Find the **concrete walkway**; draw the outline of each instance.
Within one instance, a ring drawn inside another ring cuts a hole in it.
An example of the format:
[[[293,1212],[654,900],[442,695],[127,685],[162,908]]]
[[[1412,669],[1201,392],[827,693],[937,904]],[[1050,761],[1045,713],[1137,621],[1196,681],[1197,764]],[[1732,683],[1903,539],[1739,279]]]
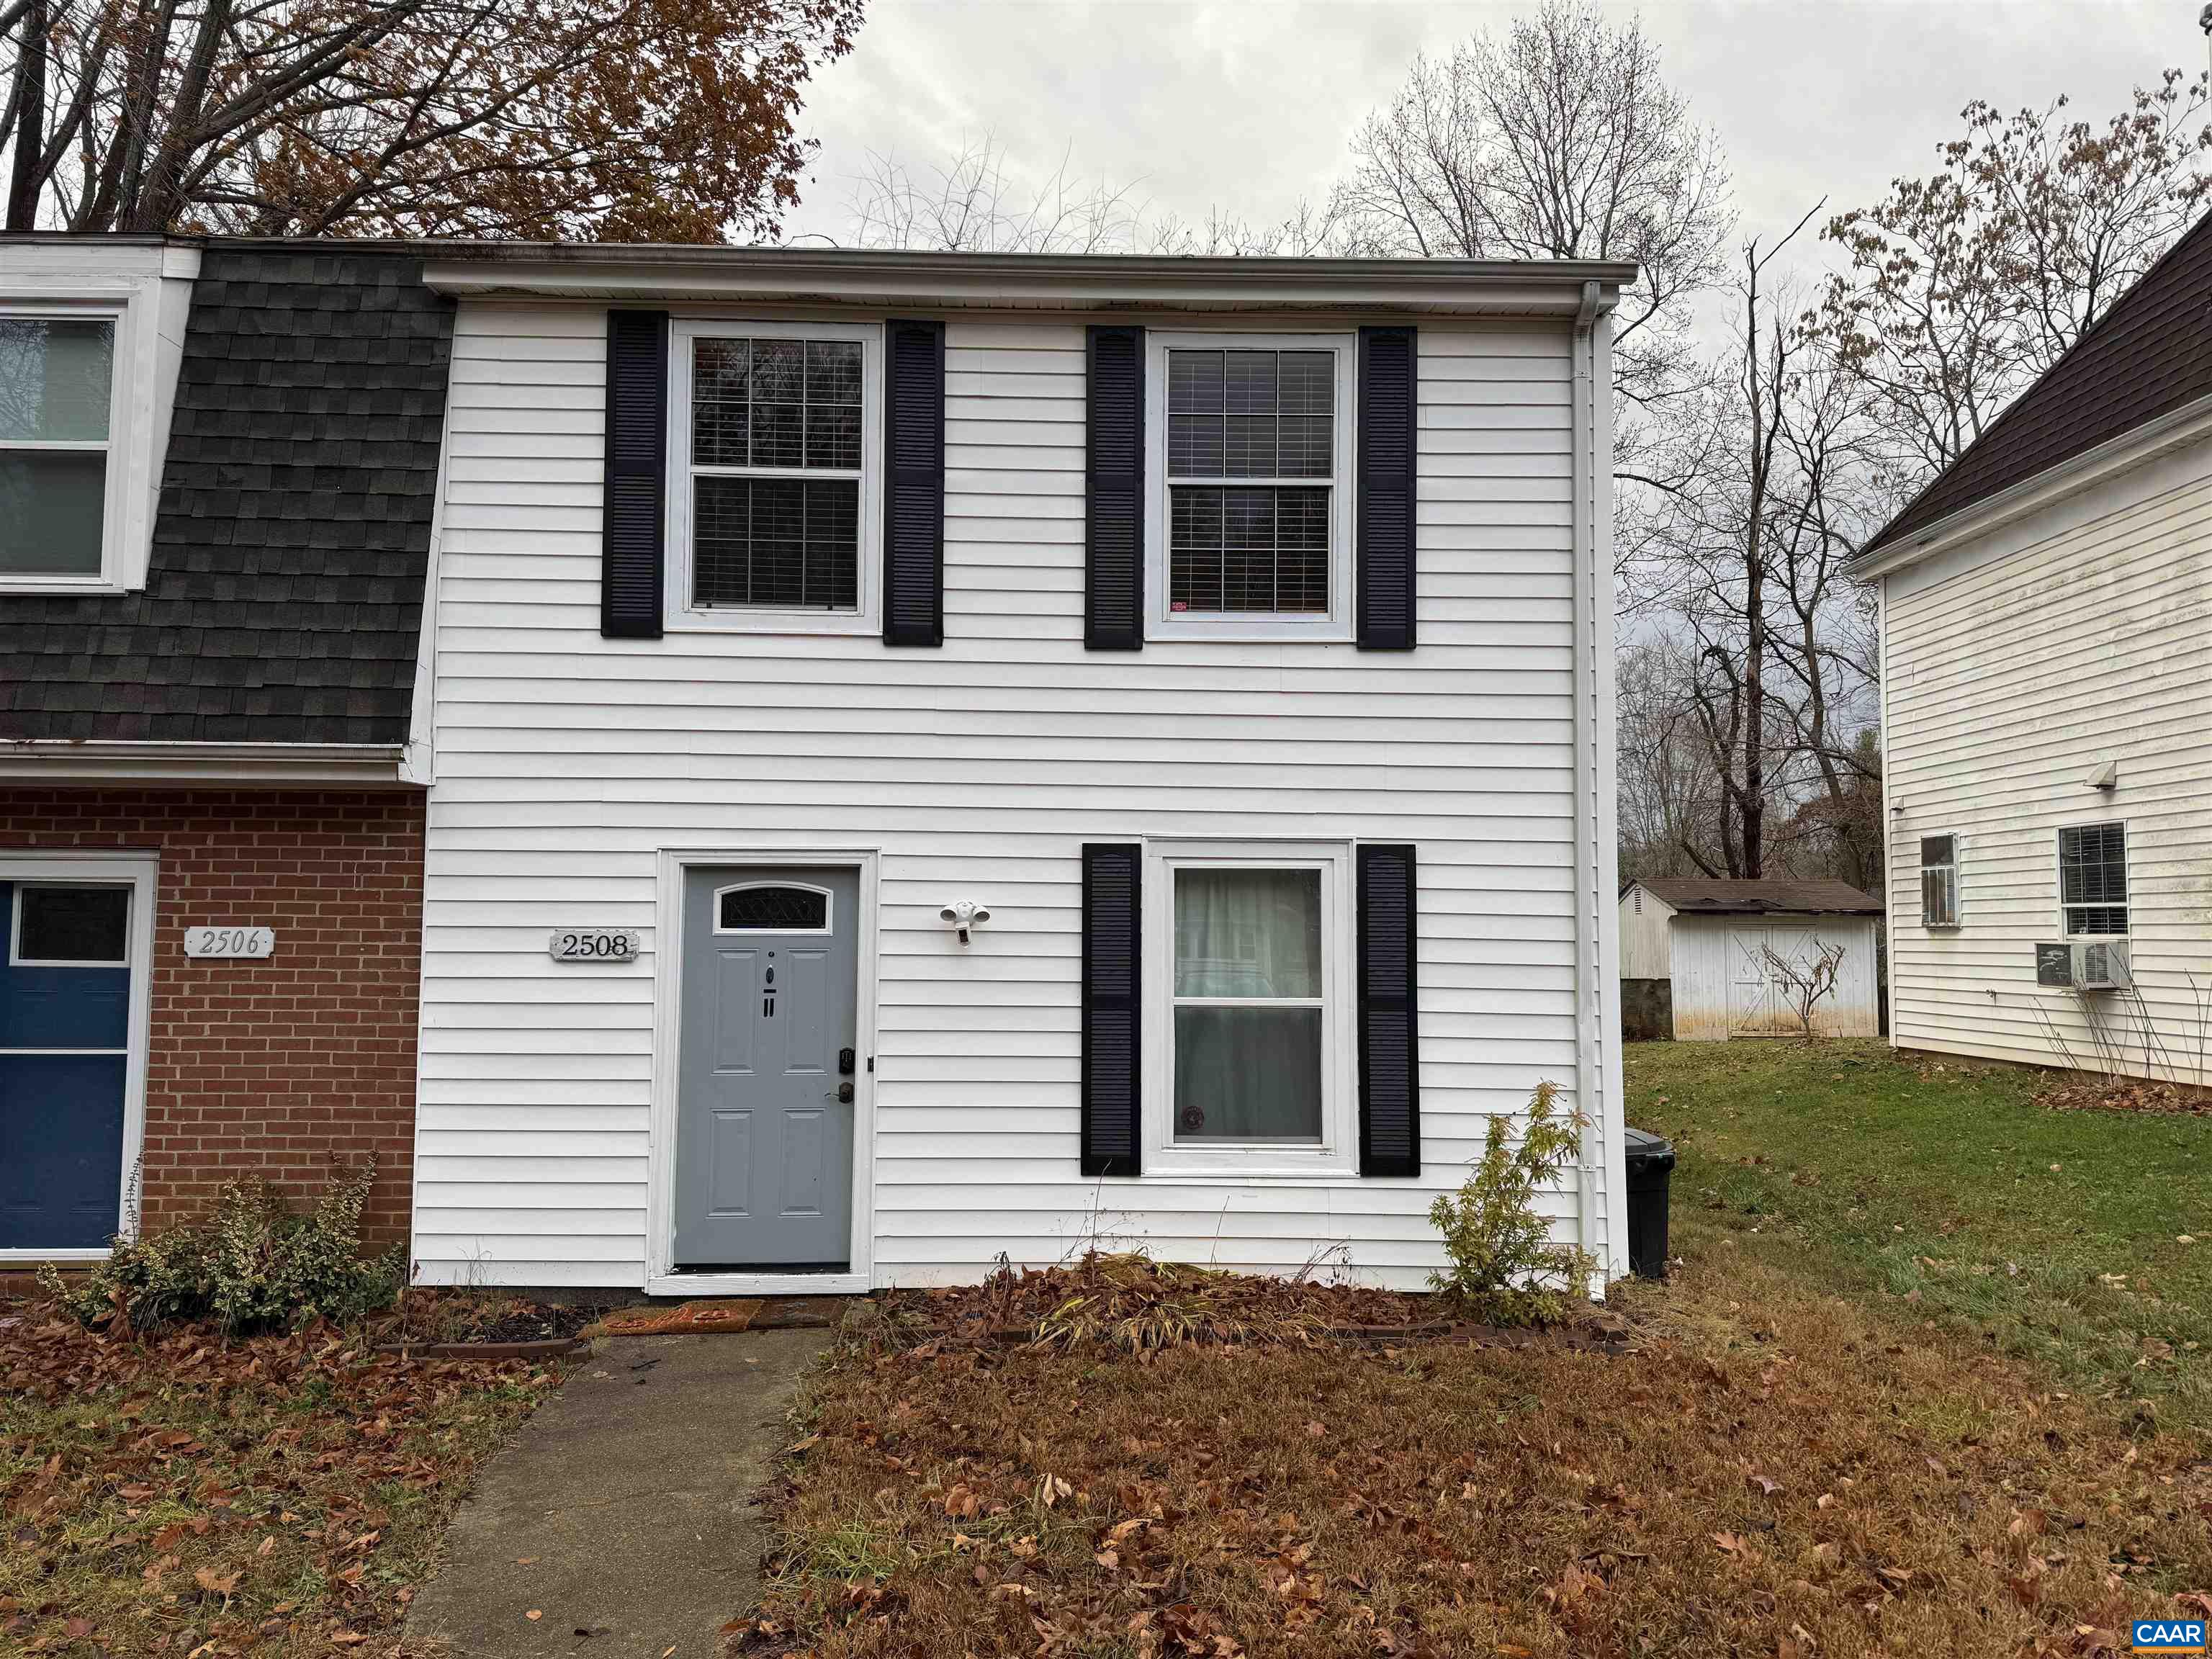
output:
[[[406,1626],[407,1650],[467,1659],[548,1659],[548,1656],[712,1659],[720,1650],[720,1626],[751,1602],[764,1539],[761,1519],[749,1502],[786,1440],[785,1417],[800,1374],[831,1339],[823,1329],[782,1329],[731,1334],[611,1338],[580,1362],[560,1393],[532,1415],[515,1444],[494,1459],[453,1523],[442,1570],[416,1594]]]

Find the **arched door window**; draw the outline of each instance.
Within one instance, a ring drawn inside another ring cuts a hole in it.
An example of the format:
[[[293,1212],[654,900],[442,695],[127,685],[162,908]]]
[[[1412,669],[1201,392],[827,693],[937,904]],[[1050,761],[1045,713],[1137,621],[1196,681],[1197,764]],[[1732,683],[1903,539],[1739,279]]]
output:
[[[715,928],[718,933],[828,933],[831,927],[831,893],[826,889],[787,882],[763,882],[739,884],[719,890],[715,895]]]

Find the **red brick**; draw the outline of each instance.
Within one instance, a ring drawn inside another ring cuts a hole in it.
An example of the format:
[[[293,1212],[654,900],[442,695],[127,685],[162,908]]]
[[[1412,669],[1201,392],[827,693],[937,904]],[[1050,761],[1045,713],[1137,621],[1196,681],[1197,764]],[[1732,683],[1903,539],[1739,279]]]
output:
[[[143,1219],[155,1228],[203,1208],[225,1180],[256,1171],[298,1198],[321,1191],[332,1152],[349,1159],[374,1150],[379,1168],[365,1222],[374,1243],[404,1240],[410,1225],[425,799],[419,793],[74,790],[12,791],[0,804],[0,850],[58,853],[104,847],[160,852],[152,977],[145,1132],[141,1159]],[[184,927],[222,921],[273,927],[278,954],[269,963],[189,962],[182,956]]]

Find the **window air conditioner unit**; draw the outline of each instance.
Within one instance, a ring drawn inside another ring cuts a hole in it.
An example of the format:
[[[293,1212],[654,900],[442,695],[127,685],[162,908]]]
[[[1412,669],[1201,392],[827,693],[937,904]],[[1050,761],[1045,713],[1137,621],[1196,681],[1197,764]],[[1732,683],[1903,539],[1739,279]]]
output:
[[[2038,944],[2035,947],[2036,981],[2040,987],[2071,989],[2079,992],[2105,992],[2130,987],[2128,940],[2063,941]]]

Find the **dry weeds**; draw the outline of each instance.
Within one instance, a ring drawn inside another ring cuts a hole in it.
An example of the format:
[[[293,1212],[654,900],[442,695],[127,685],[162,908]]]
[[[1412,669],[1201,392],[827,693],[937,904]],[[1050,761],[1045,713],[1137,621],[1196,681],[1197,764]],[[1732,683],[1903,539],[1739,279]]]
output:
[[[1663,1293],[1638,1288],[1642,1340],[1627,1354],[1436,1344],[1361,1352],[1337,1347],[1177,1346],[1139,1355],[975,1346],[848,1354],[823,1377],[776,1504],[788,1542],[762,1607],[733,1638],[739,1651],[867,1655],[1372,1656],[1730,1654],[1784,1656],[2085,1654],[2118,1647],[2128,1615],[2212,1607],[2212,1478],[2189,1443],[2052,1389],[2030,1370],[1895,1313],[1814,1291],[1771,1265],[1702,1263]]]

